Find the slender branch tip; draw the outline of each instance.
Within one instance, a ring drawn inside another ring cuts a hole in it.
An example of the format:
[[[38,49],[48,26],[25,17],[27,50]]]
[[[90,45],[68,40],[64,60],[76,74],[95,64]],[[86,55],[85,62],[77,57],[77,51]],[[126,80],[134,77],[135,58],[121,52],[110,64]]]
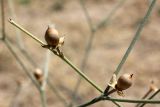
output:
[[[8,18],[8,21],[11,23],[13,23],[13,20],[10,18]]]

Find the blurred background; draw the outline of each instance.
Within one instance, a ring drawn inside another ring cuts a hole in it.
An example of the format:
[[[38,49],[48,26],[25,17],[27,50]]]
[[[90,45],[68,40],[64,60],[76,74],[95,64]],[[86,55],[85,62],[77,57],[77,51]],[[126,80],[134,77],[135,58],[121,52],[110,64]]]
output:
[[[45,42],[44,37],[45,32],[49,24],[55,24],[56,28],[61,36],[65,35],[65,43],[62,49],[64,53],[77,67],[82,69],[88,77],[89,77],[103,89],[105,89],[112,75],[129,45],[136,31],[140,21],[144,16],[148,8],[150,1],[148,0],[85,0],[81,2],[78,0],[5,0],[5,12],[6,34],[9,38],[14,48],[17,55],[19,56],[30,72],[34,72],[36,68],[43,69],[45,64],[47,50],[42,48],[39,44],[22,32],[20,31],[8,22],[8,18],[11,18],[40,39]],[[125,98],[134,99],[139,99],[148,91],[151,81],[154,80],[156,86],[159,88],[160,76],[160,20],[160,1],[157,1],[156,5],[149,20],[146,24],[142,33],[134,48],[129,56],[120,73],[120,75],[124,73],[134,73],[134,82],[132,87],[125,91]],[[0,41],[0,107],[40,107],[41,103],[39,93],[31,81],[26,75],[21,67],[2,41]],[[78,87],[78,91],[75,95],[74,101],[72,101],[79,76],[74,72],[72,68],[51,52],[48,65],[49,67],[49,75],[50,85],[52,88],[47,86],[46,91],[48,107],[68,107],[73,104],[75,106],[86,102],[101,94],[89,84],[82,79],[80,86]],[[94,107],[116,107],[111,101],[102,101],[91,106]],[[91,20],[93,27],[101,25],[93,34],[88,23]],[[119,103],[126,107],[135,107],[135,104],[123,103]],[[92,41],[89,51],[86,57],[86,48],[90,42],[88,41]],[[153,105],[147,104],[146,107],[159,107],[159,105]],[[115,94],[111,95],[116,98],[124,98]],[[90,20],[88,21],[85,13],[87,10]],[[160,99],[159,94],[154,99]],[[26,52],[28,57],[23,57]],[[22,52],[18,49],[22,49]],[[110,15],[108,20],[108,15]],[[0,19],[0,24],[2,23]]]

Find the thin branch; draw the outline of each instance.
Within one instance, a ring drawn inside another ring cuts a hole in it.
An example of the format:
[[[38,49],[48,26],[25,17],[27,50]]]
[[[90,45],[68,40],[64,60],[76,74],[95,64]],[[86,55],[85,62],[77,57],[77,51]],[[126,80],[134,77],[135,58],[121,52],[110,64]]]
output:
[[[22,36],[19,30],[15,28],[16,32],[16,38],[18,42],[17,43],[19,49],[20,47],[20,50],[29,61],[34,65],[36,65],[36,64],[33,59],[26,50],[25,47],[24,43],[22,39]],[[15,19],[16,19],[15,10],[13,0],[8,0],[8,3],[11,16]]]
[[[145,23],[147,20],[155,4],[156,0],[153,0],[144,18],[140,24],[140,25],[133,39],[126,52],[117,68],[115,72],[113,73],[117,75],[118,75],[118,74],[120,71],[127,58],[133,47],[138,39],[143,28],[145,24]],[[99,101],[104,100],[103,97],[104,96],[99,96],[101,97],[98,97],[94,99],[89,102],[86,103],[86,104],[79,106],[81,107],[85,107],[85,106],[93,104]],[[120,98],[120,100],[119,99],[115,99],[113,100],[112,98],[112,101],[118,101],[122,101],[123,102]],[[107,93],[108,93],[109,87],[110,86],[108,86],[105,91]],[[126,101],[130,101],[128,100],[123,100]],[[134,102],[133,100],[132,102]]]
[[[102,95],[98,97],[97,97],[86,103],[78,106],[79,107],[86,107],[93,104],[98,102],[102,100],[103,95]]]
[[[7,46],[9,50],[16,59],[17,61],[21,66],[27,75],[32,81],[37,88],[39,90],[42,102],[42,107],[46,107],[45,98],[45,94],[43,89],[42,91],[42,89],[37,81],[31,73],[29,73],[29,72],[25,65],[24,64],[14,51],[12,46],[7,39],[7,38],[6,36],[4,42],[6,46]]]
[[[74,66],[72,62],[70,62],[65,56],[60,58],[63,60],[69,65],[82,77],[95,88],[101,93],[103,93],[102,89],[98,86],[90,79],[82,72],[76,67]]]
[[[42,89],[45,89],[46,85],[47,82],[46,82],[48,78],[49,67],[50,57],[50,51],[48,49],[46,53],[46,58],[44,59],[46,59],[44,64],[44,68],[43,72],[44,70],[43,76],[44,74],[44,77],[42,85]]]
[[[16,31],[16,38],[18,42],[17,41],[18,46],[21,50],[25,51],[25,47],[23,42],[22,41],[22,37],[20,32],[17,28]],[[16,17],[14,5],[13,0],[8,0],[8,4],[11,16],[15,19],[16,19]]]
[[[107,25],[111,18],[112,16],[113,18],[113,16],[117,11],[120,7],[122,7],[126,0],[120,0],[116,5],[113,9],[112,7],[112,9],[109,13],[103,20],[99,22],[95,28],[95,30],[99,29]]]
[[[13,44],[11,45],[15,45],[17,48],[24,56],[31,64],[32,65],[35,67],[37,67],[37,63],[33,60],[35,58],[31,57],[31,56],[27,51],[22,49],[18,46],[16,45],[18,44],[13,43],[12,39],[6,35],[9,42]]]
[[[2,35],[1,39],[4,40],[5,38],[5,13],[4,10],[5,12],[4,7],[5,7],[4,4],[4,0],[1,0],[1,14],[2,28]]]
[[[64,56],[59,55],[59,57],[65,62],[69,65],[82,77],[95,88],[100,92],[103,93],[102,89],[100,88],[98,87],[100,86],[98,86],[92,81],[81,71],[74,65]],[[23,28],[11,19],[9,21],[10,23],[18,28],[29,36],[37,42],[41,44],[42,45],[46,45],[44,43],[35,36]],[[55,51],[51,49],[50,49],[53,53],[58,56],[57,54],[55,54]]]
[[[90,53],[92,46],[95,35],[95,32],[91,32],[89,39],[86,46],[84,55],[82,59],[81,66],[80,67],[82,72],[86,72],[84,71],[87,64],[87,62],[89,58]],[[82,81],[82,79],[80,76],[77,80],[74,90],[72,97],[73,95],[72,100],[73,101],[75,98],[77,93]],[[69,107],[72,105],[72,102],[69,104]]]
[[[136,31],[135,35],[130,44],[127,50],[122,59],[115,72],[114,71],[114,75],[115,73],[117,76],[120,71],[123,65],[128,57],[136,42],[138,40],[143,29],[145,24],[147,21],[149,17],[156,2],[156,0],[153,0],[151,4],[148,9],[148,10],[146,14],[140,23],[140,24],[137,31]]]
[[[50,84],[52,83],[48,80],[47,79],[47,84],[52,91],[53,92],[54,92],[57,97],[58,99],[59,97],[59,100],[65,105],[63,106],[67,105],[67,103],[63,97],[62,97],[58,91],[58,89],[57,89],[52,85],[54,84]],[[29,57],[30,59],[30,56],[26,56],[30,54],[26,53],[26,54],[22,51],[24,50],[22,50],[19,48],[18,48],[29,61],[35,69],[36,67],[37,69],[37,64],[32,62],[33,61],[27,58]],[[7,36],[8,41],[11,42],[11,41]],[[13,44],[12,45],[13,47]],[[26,52],[27,52],[27,51],[26,50]]]
[[[86,47],[84,56],[82,60],[81,67],[80,67],[83,72],[84,72],[85,68],[86,67],[89,56],[91,49],[92,45],[91,47],[94,36],[96,35],[92,33],[88,42],[87,47]],[[81,84],[82,80],[82,79],[83,78],[79,77],[76,83],[72,97],[71,104],[70,102],[69,107],[71,107],[71,105],[73,105],[72,102],[73,104],[72,100],[73,102],[75,98],[77,93],[79,90],[78,90]]]
[[[41,99],[42,107],[47,107],[46,95],[45,88],[46,90],[46,85],[48,78],[49,64],[50,55],[50,51],[48,50],[47,50],[45,59],[44,63],[45,61],[44,65],[43,76],[42,86],[41,84],[40,93]]]
[[[160,91],[160,89],[159,89],[154,93],[152,94],[154,95],[152,95],[147,99],[150,100],[156,96]],[[145,103],[140,106],[138,107],[143,107],[147,104]]]
[[[139,99],[141,100],[133,99],[120,99],[108,97],[105,98],[105,97],[101,100],[106,100],[119,102],[132,103],[146,103],[150,104],[148,103],[153,104],[160,104],[160,100],[143,100]]]
[[[39,92],[40,92],[40,95],[42,107],[47,107],[46,99],[46,95],[44,90],[41,88]]]
[[[27,59],[28,59],[30,63],[34,66],[37,66],[37,63],[32,59],[34,59],[26,50],[20,49],[20,50],[26,58]]]
[[[160,104],[160,100],[143,100],[139,99],[141,100],[134,99],[136,100],[130,99],[122,99],[114,98],[105,96],[101,95],[103,96],[100,96],[96,98],[95,98],[92,100],[86,103],[79,106],[77,107],[86,107],[90,105],[92,105],[100,101],[108,100],[109,101],[123,102],[128,103],[145,103],[156,104]]]
[[[65,105],[67,105],[67,103],[64,98],[60,95],[60,93],[58,92],[58,89],[57,89],[53,86],[53,84],[51,84],[51,82],[49,80],[47,80],[47,84],[52,91],[52,92],[54,92],[58,99]],[[20,48],[18,48],[21,51],[26,58],[29,60],[30,63],[32,63],[32,65],[34,68],[37,68],[37,65],[36,64],[33,64],[33,62],[31,62],[31,60],[28,59],[28,57],[26,57],[26,55],[24,55],[24,53],[21,50]],[[7,41],[12,42],[10,40]],[[7,39],[10,39],[7,37]],[[13,47],[13,44],[12,44]],[[27,55],[29,55],[27,54]],[[30,56],[29,56],[30,57]],[[42,99],[41,99],[42,100]]]
[[[18,56],[14,50],[12,45],[10,43],[6,36],[5,29],[5,21],[4,6],[4,0],[1,0],[1,4],[2,16],[2,39],[4,43],[8,49],[15,58],[18,63],[19,63],[23,70],[26,74],[31,80],[39,91],[40,91],[40,86],[37,81],[34,77],[28,70],[24,64]],[[43,107],[45,107],[44,105]]]
[[[124,107],[122,106],[118,103],[115,101],[111,101],[118,107]]]
[[[21,89],[22,91],[22,85],[20,84],[18,84],[16,88],[16,90],[12,100],[10,104],[9,103],[9,107],[17,107],[17,103],[16,105],[18,94],[19,96]]]
[[[115,92],[116,92],[116,89],[113,89],[106,94],[104,95],[103,93],[101,96],[97,97],[86,103],[79,106],[80,107],[85,107],[93,104],[102,100],[103,100],[103,97],[106,97]],[[119,107],[121,107],[117,102],[113,101],[112,102]]]
[[[85,14],[85,16],[90,27],[90,29],[91,33],[87,42],[86,49],[85,47],[85,52],[81,63],[81,67],[80,67],[83,72],[86,72],[84,71],[87,64],[88,59],[90,54],[90,52],[92,48],[93,40],[94,40],[96,31],[103,27],[105,23],[106,26],[107,22],[109,22],[111,18],[116,12],[124,3],[126,0],[122,0],[113,8],[112,9],[108,15],[100,22],[99,22],[95,28],[93,26],[91,19],[91,17],[90,17],[88,12],[86,8],[83,0],[80,0],[80,3],[83,10]],[[81,82],[81,78],[80,77],[77,81],[77,83],[76,83],[73,95],[72,100],[75,99],[76,95],[76,93],[77,93],[82,81]],[[70,107],[71,104],[72,106],[72,101],[69,105],[69,107]]]
[[[114,73],[114,74],[118,75],[118,74],[120,71],[122,67],[126,61],[128,57],[136,42],[139,38],[140,37],[140,33],[141,33],[144,27],[144,26],[150,15],[156,2],[156,0],[153,0],[151,4],[148,9],[147,13],[146,14],[142,20],[138,28],[136,33],[135,34],[135,35],[130,44],[127,50],[119,64],[117,68]],[[108,87],[105,89],[108,89],[109,85]],[[107,91],[108,90],[104,91],[107,92]]]
[[[88,12],[86,6],[85,8],[84,0],[79,0],[79,1],[84,12],[86,18],[91,32],[94,32],[94,30],[91,18]]]
[[[63,97],[57,88],[53,86],[51,82],[48,80],[47,79],[47,83],[49,87],[52,91],[53,92],[54,92],[58,99],[62,102],[64,106],[68,105],[68,104],[65,99],[64,97],[63,99]]]
[[[47,84],[52,91],[53,92],[54,92],[57,97],[64,105],[65,107],[67,104],[67,103],[63,97],[62,97],[58,91],[59,90],[55,88],[51,83],[51,81],[50,83],[48,79],[47,82]],[[33,67],[38,68],[34,65],[33,63]],[[43,97],[43,92],[41,96],[42,97]],[[7,41],[11,42],[10,41],[10,40]],[[13,46],[13,45],[14,44],[10,45]],[[20,50],[19,47],[18,49]],[[40,99],[43,100],[42,98]],[[14,100],[13,103],[15,102]],[[8,37],[6,38],[8,39]],[[30,60],[29,59],[29,61],[30,61]],[[31,61],[31,63],[32,63],[32,62]],[[39,91],[40,93],[40,90]],[[12,105],[12,104],[11,103],[11,105]]]
[[[9,19],[9,22],[16,27],[25,33],[37,42],[41,44],[42,45],[46,44],[44,43],[35,36],[23,28],[11,19]]]
[[[35,78],[34,77],[28,70],[21,60],[15,52],[12,46],[7,39],[7,38],[6,36],[4,42],[7,47],[12,54],[15,58],[18,63],[19,63],[23,70],[32,81],[37,88],[38,89],[39,89],[39,85]]]
[[[153,90],[149,89],[144,95],[141,99],[145,99]],[[142,103],[138,103],[138,105],[137,103],[135,107],[139,107],[141,104]]]

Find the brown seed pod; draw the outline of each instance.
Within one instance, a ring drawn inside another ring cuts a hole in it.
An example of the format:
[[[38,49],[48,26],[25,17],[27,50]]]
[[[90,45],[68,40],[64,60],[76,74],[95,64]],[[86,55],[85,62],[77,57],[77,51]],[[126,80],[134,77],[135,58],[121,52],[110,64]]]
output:
[[[153,80],[152,80],[150,84],[149,90],[156,92],[158,89]]]
[[[121,76],[120,76],[117,82],[116,87],[117,90],[120,91],[128,89],[132,84],[132,80],[133,74],[125,74]]]
[[[54,27],[54,26],[49,25],[47,30],[46,31],[45,35],[45,39],[48,45],[54,47],[58,46],[59,42],[59,39],[58,32]]]
[[[42,83],[43,79],[43,71],[42,73],[41,69],[37,68],[36,70],[35,68],[34,75],[34,76],[40,84]]]

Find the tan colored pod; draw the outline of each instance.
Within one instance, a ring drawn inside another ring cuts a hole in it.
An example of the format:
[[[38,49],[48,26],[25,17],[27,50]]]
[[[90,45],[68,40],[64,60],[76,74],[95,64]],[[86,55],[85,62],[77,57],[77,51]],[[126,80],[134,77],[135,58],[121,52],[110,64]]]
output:
[[[34,72],[34,76],[40,84],[42,84],[43,78],[43,73],[41,69],[37,68],[36,68]]]
[[[58,32],[54,27],[54,26],[49,25],[47,30],[46,31],[45,35],[45,39],[48,45],[55,47],[59,44],[59,39]]]
[[[125,74],[121,76],[120,76],[117,82],[116,89],[120,91],[128,89],[132,84],[132,80],[133,74]]]

